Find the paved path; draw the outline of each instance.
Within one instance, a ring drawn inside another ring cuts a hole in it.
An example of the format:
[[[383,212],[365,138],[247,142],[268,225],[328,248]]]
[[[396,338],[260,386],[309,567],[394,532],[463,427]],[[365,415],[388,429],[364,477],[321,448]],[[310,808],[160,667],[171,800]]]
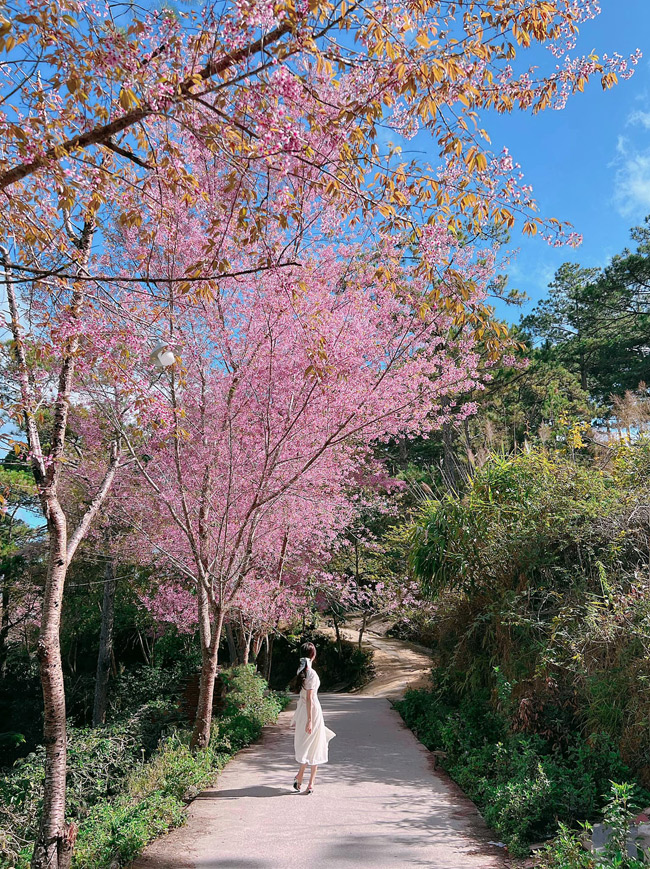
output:
[[[240,752],[221,774],[215,787],[201,794],[188,808],[188,824],[153,843],[131,869],[346,869],[401,869],[412,866],[438,869],[502,869],[501,851],[488,843],[489,835],[473,805],[442,775],[432,769],[431,756],[406,727],[384,696],[348,695],[322,695],[321,699],[327,724],[338,733],[330,745],[330,765],[320,768],[314,795],[296,794],[290,790],[295,768],[292,755],[291,711],[283,713],[277,725],[266,728],[261,742]],[[380,694],[386,686],[379,680]],[[396,679],[390,678],[391,692]]]

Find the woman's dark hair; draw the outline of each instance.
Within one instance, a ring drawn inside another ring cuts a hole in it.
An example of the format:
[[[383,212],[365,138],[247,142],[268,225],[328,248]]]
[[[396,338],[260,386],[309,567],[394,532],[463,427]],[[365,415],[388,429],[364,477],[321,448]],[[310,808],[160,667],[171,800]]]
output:
[[[316,647],[310,642],[304,642],[301,647],[301,657],[308,658],[312,663],[316,656]],[[295,689],[298,694],[303,687],[307,675],[308,669],[306,666],[297,676],[295,682]]]

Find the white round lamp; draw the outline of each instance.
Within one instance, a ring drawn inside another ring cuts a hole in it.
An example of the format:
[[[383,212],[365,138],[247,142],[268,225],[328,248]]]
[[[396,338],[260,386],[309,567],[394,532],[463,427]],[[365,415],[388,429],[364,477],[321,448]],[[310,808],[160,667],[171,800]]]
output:
[[[171,366],[175,363],[176,359],[174,354],[165,341],[158,341],[158,342],[150,354],[150,361],[157,369],[162,370]]]

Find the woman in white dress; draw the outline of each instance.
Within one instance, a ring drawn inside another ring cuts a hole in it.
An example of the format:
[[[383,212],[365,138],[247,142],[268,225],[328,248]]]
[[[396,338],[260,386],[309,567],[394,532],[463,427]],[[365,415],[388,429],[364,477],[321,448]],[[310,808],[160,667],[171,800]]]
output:
[[[294,791],[300,792],[306,767],[310,765],[310,776],[306,794],[313,793],[317,767],[328,762],[328,742],[336,735],[325,726],[322,710],[317,695],[320,680],[312,665],[316,655],[316,649],[312,643],[304,643],[301,648],[302,655],[297,673],[297,689],[299,693],[298,705],[294,717],[295,732],[294,737],[295,757],[300,766],[293,784]]]

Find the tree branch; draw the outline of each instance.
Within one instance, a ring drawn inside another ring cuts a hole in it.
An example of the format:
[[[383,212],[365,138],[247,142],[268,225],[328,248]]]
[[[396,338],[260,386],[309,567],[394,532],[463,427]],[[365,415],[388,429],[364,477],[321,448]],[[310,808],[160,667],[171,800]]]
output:
[[[55,277],[66,280],[122,283],[165,284],[170,285],[182,283],[192,283],[200,281],[219,280],[255,274],[275,268],[284,268],[293,266],[300,267],[301,263],[294,261],[289,261],[282,263],[274,263],[234,272],[224,272],[215,274],[196,276],[191,275],[174,278],[159,276],[151,276],[143,277],[108,275],[71,274],[53,269],[47,270],[14,264],[15,269],[34,276],[27,278],[22,278],[13,281],[23,283]]]
[[[54,483],[58,467],[58,463],[63,454],[64,448],[71,389],[74,375],[76,356],[79,345],[79,333],[68,340],[67,345],[63,349],[63,359],[59,375],[56,400],[54,406],[49,462],[46,472],[46,479],[48,483]],[[95,225],[94,218],[87,218],[84,225],[78,244],[81,255],[78,272],[81,277],[86,272]],[[70,309],[73,318],[78,319],[83,305],[84,295],[79,289],[73,291]]]
[[[113,137],[159,111],[148,104],[144,104],[105,124],[99,125],[88,131],[77,135],[48,149],[44,154],[27,163],[17,165],[0,174],[0,190],[4,190],[50,164],[59,162],[63,156],[68,156],[74,152],[84,150],[93,145],[102,145],[106,147]],[[246,58],[259,52],[280,39],[292,30],[292,23],[287,21],[275,29],[252,43],[224,56],[218,61],[210,60],[198,73],[188,77],[178,86],[175,103],[182,103],[192,98],[192,88],[196,87],[200,80],[206,81],[225,72],[230,68]]]
[[[132,152],[127,149],[123,148],[111,139],[110,139],[103,143],[102,146],[113,152],[124,157],[139,166],[150,170],[154,168],[151,164],[144,161]]]
[[[33,474],[40,492],[45,483],[46,474],[41,442],[35,418],[33,395],[29,380],[29,373],[16,297],[13,285],[12,269],[7,248],[0,246],[0,259],[4,273],[4,280],[9,306],[11,330],[14,342],[16,359],[18,366],[22,408],[24,414]]]
[[[90,525],[104,502],[111,487],[119,466],[121,455],[119,441],[112,441],[109,467],[96,494],[91,501],[85,513],[68,542],[67,549],[67,562],[70,563],[80,542],[84,539]]]

